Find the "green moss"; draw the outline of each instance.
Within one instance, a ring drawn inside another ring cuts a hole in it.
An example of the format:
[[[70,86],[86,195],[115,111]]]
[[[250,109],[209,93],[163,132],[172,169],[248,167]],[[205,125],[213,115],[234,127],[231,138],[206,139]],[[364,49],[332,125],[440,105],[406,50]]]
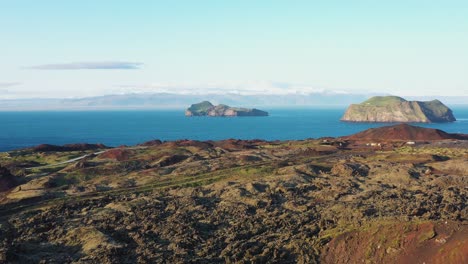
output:
[[[397,103],[406,102],[406,100],[400,97],[394,96],[376,96],[369,99],[362,103],[363,105],[382,106],[393,104]]]

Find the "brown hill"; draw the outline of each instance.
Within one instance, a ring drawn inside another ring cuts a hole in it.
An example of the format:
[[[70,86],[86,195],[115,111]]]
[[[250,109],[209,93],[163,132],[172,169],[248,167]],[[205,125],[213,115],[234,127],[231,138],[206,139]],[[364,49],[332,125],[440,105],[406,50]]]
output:
[[[99,154],[97,157],[101,159],[110,159],[118,161],[122,161],[130,159],[129,158],[133,153],[132,151],[122,148],[116,148],[104,152],[104,153]]]
[[[468,135],[458,134],[453,134],[447,133],[441,130],[436,129],[426,128],[404,124],[398,124],[400,125],[387,126],[376,128],[372,128],[358,133],[350,136],[345,137],[346,139],[357,140],[377,140],[381,141],[404,140],[413,140],[417,141],[440,140],[455,139],[468,140]]]

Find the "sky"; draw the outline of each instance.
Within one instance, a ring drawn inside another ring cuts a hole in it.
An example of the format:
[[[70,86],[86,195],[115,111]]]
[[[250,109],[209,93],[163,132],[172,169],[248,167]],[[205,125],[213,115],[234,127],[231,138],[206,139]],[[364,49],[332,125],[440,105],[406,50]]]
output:
[[[234,1],[182,0],[167,1],[149,0],[130,1],[108,0],[82,0],[78,1],[48,0],[0,0],[0,99],[19,98],[73,98],[112,94],[143,92],[200,93],[216,92],[220,93],[263,94],[306,93],[323,91],[342,93],[385,93],[397,95],[468,96],[468,1],[440,1],[415,0],[371,1],[346,0],[314,1],[238,0]]]

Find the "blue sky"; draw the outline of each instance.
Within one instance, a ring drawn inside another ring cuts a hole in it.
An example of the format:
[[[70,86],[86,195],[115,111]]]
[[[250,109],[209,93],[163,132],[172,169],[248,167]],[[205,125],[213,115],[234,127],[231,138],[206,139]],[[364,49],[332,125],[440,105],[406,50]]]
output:
[[[0,2],[0,73],[0,98],[55,97],[81,97],[115,93],[146,92],[202,93],[215,91],[249,93],[279,93],[321,91],[388,93],[399,95],[468,95],[468,2],[464,1],[293,1],[202,1],[105,1],[16,0]]]

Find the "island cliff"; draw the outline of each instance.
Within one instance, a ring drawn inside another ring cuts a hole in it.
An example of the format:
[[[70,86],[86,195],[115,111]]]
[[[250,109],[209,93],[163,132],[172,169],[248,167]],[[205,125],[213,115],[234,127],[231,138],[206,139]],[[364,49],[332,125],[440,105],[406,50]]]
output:
[[[431,123],[452,122],[456,120],[450,109],[438,100],[428,101],[408,101],[402,98],[394,96],[376,96],[360,104],[354,104],[350,105],[341,119],[341,121],[360,122],[410,122]]]
[[[237,116],[268,116],[268,112],[256,109],[243,108],[231,107],[226,105],[220,104],[216,106],[207,101],[196,104],[192,104],[185,112],[186,116],[222,116],[230,117]]]

